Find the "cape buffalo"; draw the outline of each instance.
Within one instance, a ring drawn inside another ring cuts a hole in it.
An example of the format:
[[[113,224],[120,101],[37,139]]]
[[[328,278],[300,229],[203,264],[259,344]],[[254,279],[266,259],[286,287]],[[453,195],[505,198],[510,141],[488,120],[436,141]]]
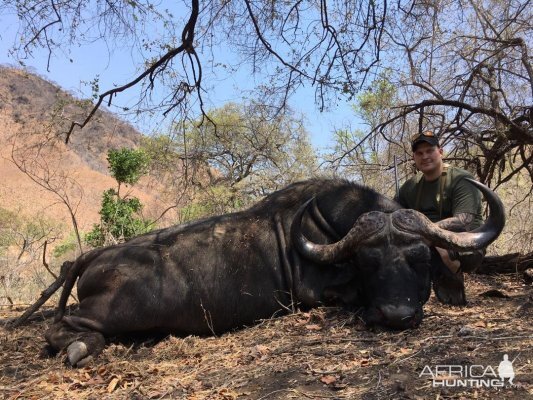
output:
[[[69,268],[54,323],[45,334],[47,342],[57,350],[67,348],[68,361],[75,366],[83,366],[103,349],[106,337],[138,332],[152,332],[205,335],[232,330],[295,308],[306,309],[322,305],[338,305],[348,308],[363,307],[365,322],[400,329],[418,326],[422,318],[422,307],[430,295],[432,271],[436,268],[445,268],[431,257],[430,245],[459,250],[484,248],[500,234],[504,224],[503,206],[497,196],[488,188],[470,179],[483,193],[489,204],[490,214],[484,225],[473,232],[455,233],[441,229],[416,211],[403,209],[393,201],[365,187],[344,180],[317,179],[294,184],[272,194],[245,211],[215,217],[151,232],[118,245],[93,250],[82,255]],[[71,315],[65,315],[65,304],[78,277],[79,308]]]

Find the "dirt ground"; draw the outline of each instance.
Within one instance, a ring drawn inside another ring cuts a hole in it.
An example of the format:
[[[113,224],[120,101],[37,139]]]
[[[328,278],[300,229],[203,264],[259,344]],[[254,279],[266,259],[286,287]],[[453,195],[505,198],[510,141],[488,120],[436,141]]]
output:
[[[264,321],[257,325],[218,337],[173,337],[112,341],[93,365],[80,369],[72,369],[64,364],[65,354],[52,357],[44,355],[44,331],[51,322],[49,309],[45,309],[28,324],[14,331],[5,330],[5,324],[24,310],[0,309],[0,397],[7,399],[346,399],[533,399],[533,295],[531,285],[526,285],[517,275],[483,276],[467,276],[467,295],[470,303],[465,307],[452,307],[439,304],[433,296],[425,307],[425,318],[420,328],[404,332],[374,331],[367,329],[356,315],[333,309],[320,309]],[[498,378],[498,366],[506,353],[512,364],[515,377],[512,385]]]

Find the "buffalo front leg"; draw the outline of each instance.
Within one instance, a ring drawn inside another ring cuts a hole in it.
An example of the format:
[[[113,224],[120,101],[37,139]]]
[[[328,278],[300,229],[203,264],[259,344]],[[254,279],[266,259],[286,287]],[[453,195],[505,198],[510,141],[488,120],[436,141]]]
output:
[[[457,306],[466,305],[466,298],[463,272],[453,272],[445,265],[437,251],[433,249],[432,254],[432,275],[433,287],[435,294],[439,301],[445,304],[453,305]]]
[[[467,304],[465,290],[463,273],[460,272],[456,274],[448,273],[445,272],[434,278],[433,283],[433,288],[436,296],[439,301],[445,304],[460,306]]]
[[[77,330],[63,320],[53,324],[45,333],[45,338],[51,347],[58,351],[66,349],[68,362],[75,367],[82,367],[90,363],[103,349],[105,345],[105,341],[104,337],[100,332],[87,330],[83,331]]]

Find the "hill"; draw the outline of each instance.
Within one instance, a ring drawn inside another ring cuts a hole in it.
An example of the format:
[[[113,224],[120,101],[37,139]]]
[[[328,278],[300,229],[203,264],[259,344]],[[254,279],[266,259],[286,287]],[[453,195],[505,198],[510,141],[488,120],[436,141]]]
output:
[[[136,148],[140,143],[143,135],[131,126],[107,111],[100,111],[88,126],[72,135],[71,142],[66,146],[59,137],[73,118],[79,120],[90,103],[76,98],[56,85],[36,75],[15,68],[0,67],[0,174],[2,178],[0,188],[0,207],[29,218],[40,216],[63,222],[66,227],[70,227],[70,217],[64,204],[60,204],[58,196],[42,188],[19,169],[13,162],[13,153],[19,163],[35,173],[42,180],[65,192],[76,209],[76,216],[81,230],[87,230],[98,221],[102,191],[115,186],[115,180],[108,174],[106,157],[108,149],[121,147]],[[157,183],[144,180],[139,186],[132,189],[131,194],[139,197],[145,206],[145,213],[147,217],[157,216],[166,206],[158,196]]]

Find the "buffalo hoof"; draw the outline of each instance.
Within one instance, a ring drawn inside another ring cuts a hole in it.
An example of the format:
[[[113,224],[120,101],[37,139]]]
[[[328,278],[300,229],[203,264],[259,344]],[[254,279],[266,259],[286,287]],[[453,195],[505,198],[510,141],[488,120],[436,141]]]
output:
[[[464,278],[462,273],[455,274],[451,273],[444,273],[434,280],[433,285],[434,291],[436,296],[439,301],[445,304],[457,306],[462,306],[467,305],[464,282]]]
[[[67,351],[67,357],[70,364],[75,367],[83,367],[89,363],[93,360],[93,356],[88,356],[88,352],[87,345],[83,342],[79,341],[75,341],[68,346]]]

